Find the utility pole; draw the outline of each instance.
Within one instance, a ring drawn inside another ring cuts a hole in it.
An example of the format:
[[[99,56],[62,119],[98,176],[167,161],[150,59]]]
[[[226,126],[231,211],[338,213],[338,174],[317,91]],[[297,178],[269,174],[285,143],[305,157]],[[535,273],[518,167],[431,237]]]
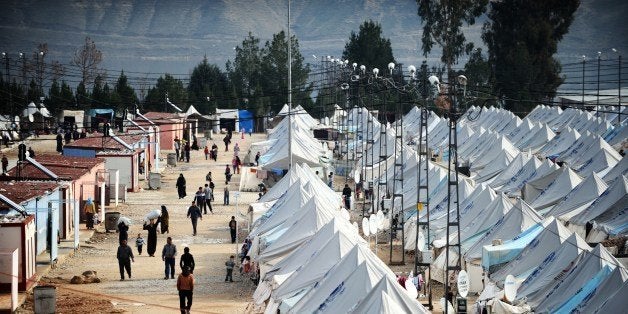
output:
[[[5,60],[5,66],[7,77],[7,83],[9,94],[9,106],[11,114],[12,115],[14,114],[14,110],[12,100],[12,89],[10,73],[9,62],[9,58],[8,53],[4,52],[2,52],[2,56]]]
[[[288,23],[287,27],[288,57],[288,110],[288,143],[289,165],[289,169],[291,168],[293,163],[292,144],[292,125],[291,121],[292,111],[292,84],[291,80],[292,76],[291,65],[292,61],[291,46],[290,24],[291,10],[291,2],[292,1],[288,0]]]

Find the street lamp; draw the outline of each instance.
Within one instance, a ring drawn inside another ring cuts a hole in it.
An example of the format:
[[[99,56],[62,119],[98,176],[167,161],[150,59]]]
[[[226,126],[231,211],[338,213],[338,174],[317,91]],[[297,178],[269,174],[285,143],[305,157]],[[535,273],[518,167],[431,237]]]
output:
[[[392,73],[395,67],[395,63],[391,62],[388,64],[388,68],[391,76],[392,76]]]
[[[411,75],[411,77],[414,81],[416,72],[416,67],[414,65],[410,65],[409,67],[408,65],[408,69]]]
[[[379,70],[378,68],[374,68],[372,71],[376,79],[378,76]]]

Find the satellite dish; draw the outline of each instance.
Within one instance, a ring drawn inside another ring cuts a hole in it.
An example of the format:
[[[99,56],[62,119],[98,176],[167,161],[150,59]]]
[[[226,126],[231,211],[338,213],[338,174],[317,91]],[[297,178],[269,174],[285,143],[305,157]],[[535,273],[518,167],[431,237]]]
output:
[[[360,171],[356,170],[354,172],[354,182],[356,183],[360,182]]]
[[[425,248],[426,243],[424,234],[419,230],[417,230],[418,234],[417,247],[419,251],[423,252]]]
[[[466,298],[468,294],[470,285],[469,281],[469,277],[466,271],[465,270],[461,270],[458,275],[457,283],[458,291],[458,292],[462,298]]]
[[[354,227],[357,233],[358,231],[359,233],[359,226],[357,222],[353,222],[353,224],[352,224]]]
[[[504,283],[504,295],[506,299],[510,302],[514,301],[516,297],[517,290],[516,283],[515,279],[513,275],[508,275],[505,280]]]
[[[418,296],[418,292],[416,287],[414,283],[414,278],[411,273],[406,280],[404,285],[406,293],[413,299],[416,299]]]
[[[34,122],[34,118],[32,114],[29,114],[28,117],[29,122],[32,122],[30,123]]]
[[[369,219],[369,228],[371,233],[377,233],[379,225],[379,223],[376,215],[371,215]]]
[[[370,236],[369,222],[368,218],[364,217],[362,221],[362,229],[363,233],[366,237]]]
[[[14,121],[16,124],[20,122],[20,117],[19,116],[15,116],[14,119]]]
[[[376,214],[376,215],[378,219],[379,224],[379,228],[380,230],[384,229],[385,218],[383,212],[380,210],[378,210]]]

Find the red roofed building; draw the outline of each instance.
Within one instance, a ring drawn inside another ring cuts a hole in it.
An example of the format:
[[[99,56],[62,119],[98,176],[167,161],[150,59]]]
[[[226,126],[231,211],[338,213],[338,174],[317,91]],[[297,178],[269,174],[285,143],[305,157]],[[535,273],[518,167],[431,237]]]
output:
[[[174,145],[173,147],[175,137],[180,139],[184,137],[184,132],[187,128],[186,120],[185,117],[175,113],[155,112],[147,112],[143,116],[151,121],[153,124],[152,124],[141,117],[136,117],[134,122],[143,127],[146,128],[154,124],[155,125],[159,127],[159,140],[161,149],[168,150],[174,150]]]
[[[101,158],[72,157],[68,156],[52,155],[38,155],[35,159],[37,162],[58,176],[57,180],[53,178],[40,168],[28,162],[23,162],[20,171],[20,178],[17,177],[17,167],[10,169],[5,177],[0,177],[0,180],[37,180],[46,181],[53,180],[68,181],[68,188],[62,188],[62,200],[59,225],[60,237],[63,239],[69,238],[74,230],[73,220],[74,210],[80,210],[83,217],[84,215],[81,209],[88,198],[100,201],[98,185],[106,179],[108,185],[113,183],[114,178],[110,178],[105,168],[105,159]]]
[[[145,180],[149,171],[154,162],[154,155],[150,151],[150,136],[146,134],[126,134],[115,137],[103,137],[101,133],[97,135],[81,139],[64,146],[63,156],[86,157],[90,158],[99,157],[105,159],[105,169],[110,170],[119,170],[120,178],[120,183],[126,185],[127,191],[140,191],[139,179]]]

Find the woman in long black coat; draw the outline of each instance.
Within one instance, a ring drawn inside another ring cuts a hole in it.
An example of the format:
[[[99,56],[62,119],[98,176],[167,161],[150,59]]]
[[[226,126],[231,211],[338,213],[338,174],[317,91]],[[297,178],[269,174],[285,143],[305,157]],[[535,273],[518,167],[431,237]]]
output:
[[[123,240],[128,240],[128,232],[129,228],[124,222],[120,222],[118,225],[119,236],[119,240],[120,244]]]
[[[150,222],[152,223],[144,224],[143,229],[148,231],[147,244],[147,252],[149,256],[154,257],[155,251],[156,253],[157,237],[157,225],[158,224]]]
[[[176,185],[178,193],[179,199],[180,199],[184,198],[187,194],[186,193],[186,181],[182,173],[177,180]]]
[[[169,214],[167,209],[165,205],[161,205],[161,215],[159,219],[160,222],[161,234],[169,233]]]

